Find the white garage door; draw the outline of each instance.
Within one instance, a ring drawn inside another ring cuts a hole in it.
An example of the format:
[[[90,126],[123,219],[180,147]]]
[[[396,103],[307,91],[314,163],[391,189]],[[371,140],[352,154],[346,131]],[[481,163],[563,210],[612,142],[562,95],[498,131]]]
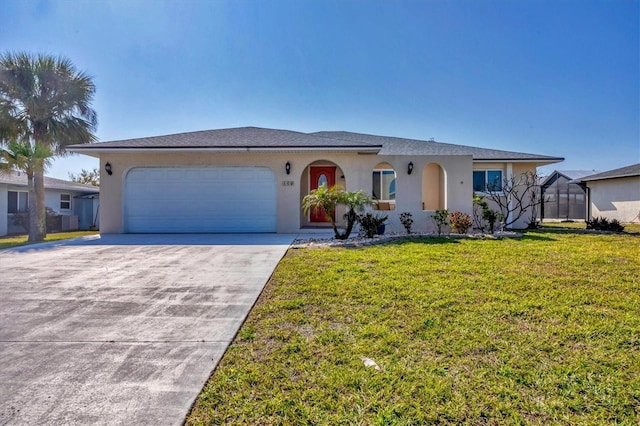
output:
[[[267,167],[223,167],[185,168],[135,168],[129,171],[126,177],[124,207],[125,231],[131,233],[213,233],[244,232],[276,232],[276,181],[274,173]]]

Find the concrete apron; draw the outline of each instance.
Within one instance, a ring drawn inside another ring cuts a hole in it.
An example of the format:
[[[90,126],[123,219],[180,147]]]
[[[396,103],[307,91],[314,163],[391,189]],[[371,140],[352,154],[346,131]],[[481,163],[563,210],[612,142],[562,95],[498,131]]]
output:
[[[49,243],[0,252],[0,424],[136,424],[175,425],[182,424],[193,402],[249,312],[280,259],[296,235],[260,234],[256,235],[117,235],[85,238],[64,243]]]

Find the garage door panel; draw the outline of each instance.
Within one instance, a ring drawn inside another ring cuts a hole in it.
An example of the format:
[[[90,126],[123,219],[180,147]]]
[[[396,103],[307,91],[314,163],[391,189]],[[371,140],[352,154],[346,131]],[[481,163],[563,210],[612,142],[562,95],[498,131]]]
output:
[[[176,233],[181,232],[276,232],[276,186],[275,175],[270,169],[262,167],[210,167],[208,168],[134,168],[127,175],[125,189],[125,231],[132,232]]]

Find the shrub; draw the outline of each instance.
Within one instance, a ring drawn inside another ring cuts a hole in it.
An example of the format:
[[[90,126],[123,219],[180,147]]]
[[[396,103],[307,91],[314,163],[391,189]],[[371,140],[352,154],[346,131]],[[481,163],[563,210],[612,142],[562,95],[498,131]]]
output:
[[[436,225],[438,235],[442,235],[442,231],[449,223],[449,215],[448,210],[445,209],[441,210],[436,210],[432,217]]]
[[[616,219],[611,220],[611,222],[605,217],[596,217],[590,220],[587,220],[586,225],[586,229],[590,229],[603,231],[620,232],[624,231],[624,226]]]
[[[490,233],[493,233],[495,229],[495,223],[503,220],[503,216],[500,212],[491,209],[487,207],[487,208],[482,210],[482,217],[488,224]]]
[[[387,220],[388,216],[384,215],[374,215],[371,213],[366,213],[366,214],[358,216],[358,221],[364,233],[367,238],[373,238],[377,233],[380,226],[384,225],[385,221]]]
[[[458,234],[465,234],[471,227],[473,223],[470,215],[462,212],[457,211],[450,214],[449,220],[451,224],[451,228]]]
[[[404,212],[400,214],[399,218],[401,223],[404,227],[407,233],[407,234],[411,234],[413,221],[412,214],[409,212]]]
[[[58,220],[60,214],[49,207],[45,207],[46,232],[52,232],[61,231]],[[13,213],[13,224],[22,227],[26,233],[29,233],[30,227],[30,216],[28,211],[21,212]]]
[[[609,226],[609,230],[613,232],[623,232],[625,228],[624,226],[620,224],[620,223],[617,219],[614,219],[610,222]]]
[[[484,200],[485,196],[474,194],[473,201],[473,224],[477,230],[484,231],[486,227],[484,223],[485,221],[488,226],[489,232],[494,233],[496,222],[502,222],[504,218],[503,214],[499,211],[490,209],[488,203]]]
[[[485,228],[482,217],[485,210],[489,209],[487,202],[483,200],[486,198],[482,195],[478,195],[474,193],[473,196],[473,216],[474,228],[475,228],[483,232]]]

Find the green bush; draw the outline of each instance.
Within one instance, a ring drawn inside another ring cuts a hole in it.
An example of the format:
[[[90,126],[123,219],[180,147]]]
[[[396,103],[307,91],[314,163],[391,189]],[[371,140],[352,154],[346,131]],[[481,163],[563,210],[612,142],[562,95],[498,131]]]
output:
[[[488,226],[489,232],[493,233],[495,229],[495,223],[503,221],[504,215],[499,211],[490,209],[488,203],[484,200],[485,196],[474,194],[473,201],[473,221],[477,230],[483,231]],[[487,226],[483,223],[486,222]]]
[[[441,235],[443,230],[449,223],[449,215],[448,210],[445,209],[441,210],[436,210],[432,217],[436,225],[438,235]]]
[[[367,238],[373,238],[378,232],[378,228],[385,224],[386,219],[387,220],[388,216],[384,215],[374,215],[371,213],[366,213],[366,214],[358,216],[358,221],[360,224],[362,230]]]

